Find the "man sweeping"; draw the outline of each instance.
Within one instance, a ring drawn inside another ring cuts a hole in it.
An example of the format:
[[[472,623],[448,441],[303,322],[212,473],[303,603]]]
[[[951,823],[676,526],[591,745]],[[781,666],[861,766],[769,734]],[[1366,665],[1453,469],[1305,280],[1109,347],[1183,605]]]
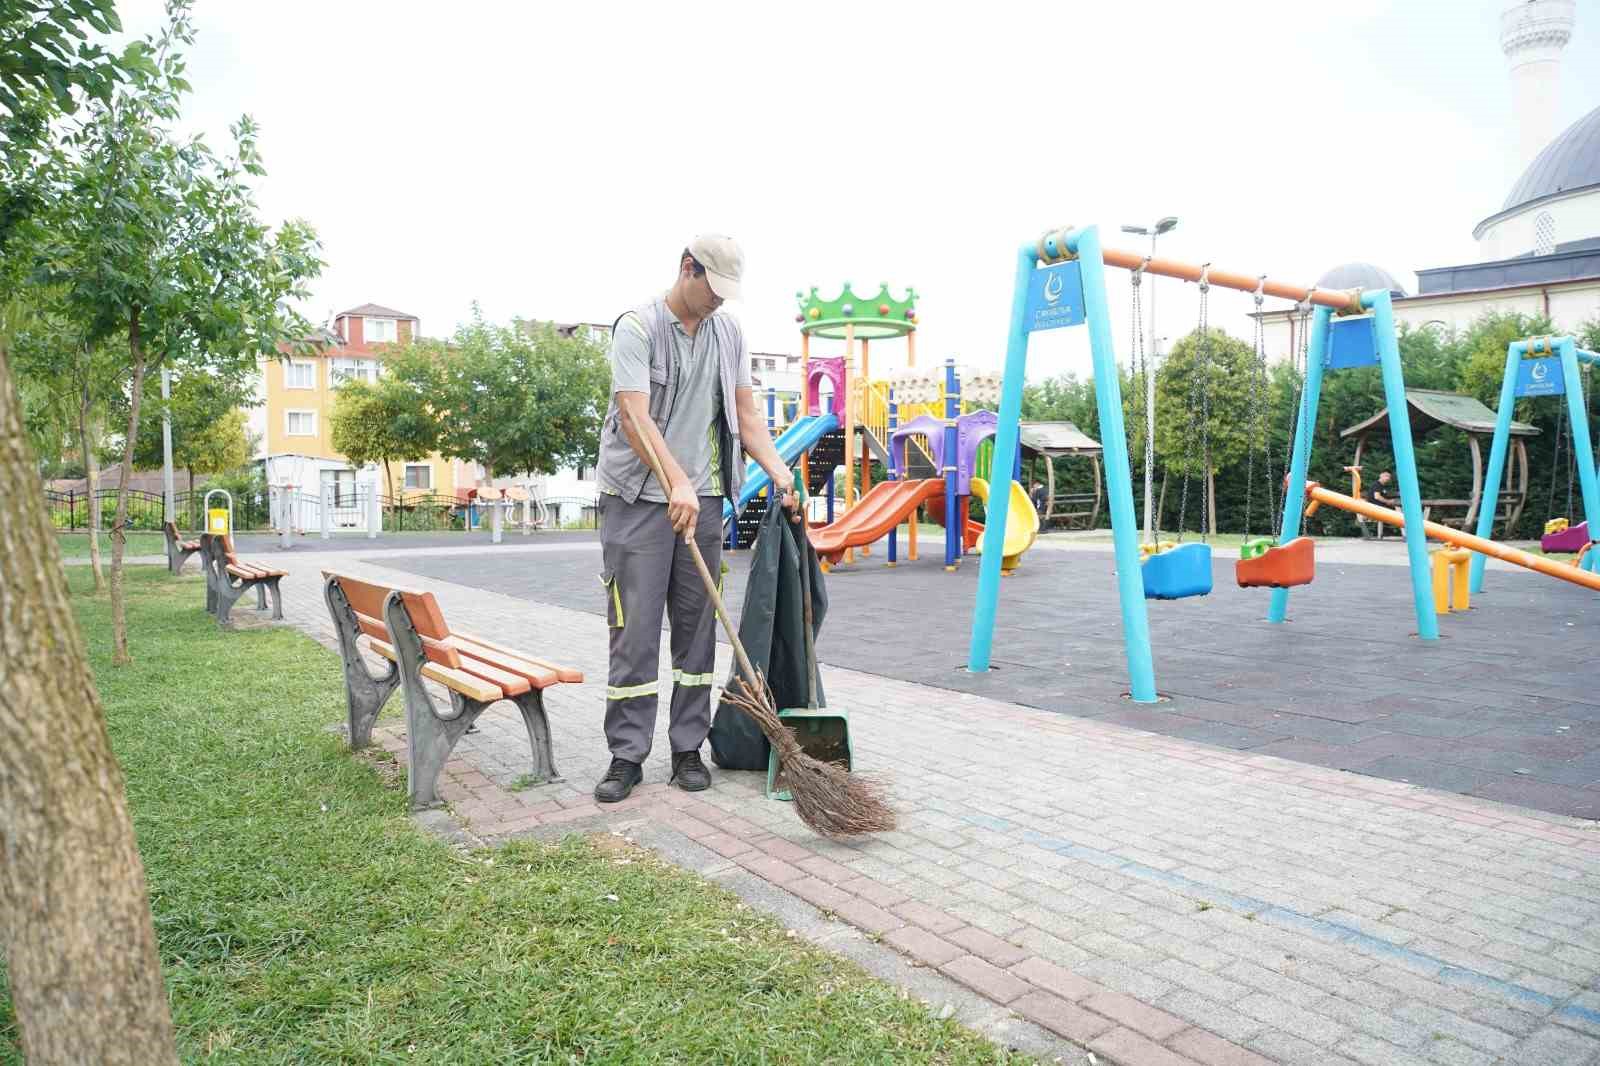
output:
[[[749,354],[738,320],[719,310],[724,301],[739,299],[743,256],[738,244],[723,235],[697,236],[680,256],[677,277],[667,293],[621,316],[614,326],[610,354],[613,387],[601,438],[598,468],[600,529],[610,642],[605,731],[613,760],[594,792],[598,802],[620,802],[642,779],[642,765],[651,750],[658,708],[661,619],[664,608],[669,621],[673,684],[670,708],[671,781],[689,792],[709,788],[710,775],[698,751],[710,729],[715,646],[715,613],[682,536],[691,531],[712,572],[720,570],[723,499],[737,500],[748,453],[772,479],[773,494],[794,510],[793,478],[778,453],[753,398]],[[649,471],[643,441],[647,439],[666,471],[664,486]]]

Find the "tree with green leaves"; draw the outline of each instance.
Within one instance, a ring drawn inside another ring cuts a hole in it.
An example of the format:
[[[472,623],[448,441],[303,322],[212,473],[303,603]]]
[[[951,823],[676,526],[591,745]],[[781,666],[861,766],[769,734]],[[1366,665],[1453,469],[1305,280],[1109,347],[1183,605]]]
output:
[[[105,586],[98,532],[102,525],[99,489],[99,454],[108,404],[120,399],[121,378],[115,352],[104,345],[91,345],[80,327],[62,312],[61,294],[38,288],[33,295],[36,312],[13,340],[13,360],[19,378],[48,400],[36,413],[57,425],[61,438],[74,441],[84,470],[89,507],[89,549],[96,594]]]
[[[392,371],[373,384],[357,380],[344,383],[339,390],[330,419],[332,446],[356,467],[378,462],[383,467],[390,500],[396,500],[392,463],[423,460],[434,451],[438,435],[437,423],[422,398],[422,390],[414,388],[417,378],[415,374],[397,378]]]
[[[46,205],[25,162],[52,129],[55,95],[74,103],[73,87],[107,88],[115,69],[94,46],[68,48],[58,32],[80,39],[88,30],[117,28],[109,0],[40,4],[10,0],[0,10],[0,170],[0,313],[0,556],[6,564],[0,585],[0,731],[0,935],[23,1058],[32,1063],[176,1064],[175,1036],[158,954],[144,871],[127,807],[123,776],[110,744],[102,705],[88,667],[82,634],[72,614],[60,552],[39,488],[37,462],[29,447],[11,363],[11,342],[36,317],[26,279],[37,215]],[[39,109],[18,121],[19,100]],[[27,190],[11,179],[24,175]]]
[[[257,356],[276,356],[280,343],[308,336],[309,326],[285,301],[306,295],[304,285],[322,269],[314,233],[304,222],[291,221],[274,230],[259,219],[250,180],[263,177],[254,123],[246,116],[233,126],[233,155],[218,157],[201,139],[181,139],[168,128],[178,119],[182,97],[189,91],[182,50],[195,40],[186,0],[169,0],[169,21],[107,104],[91,103],[54,158],[59,186],[39,259],[40,273],[66,289],[68,314],[83,326],[92,344],[121,337],[130,378],[126,440],[138,441],[146,377],[166,366],[236,379],[255,373]],[[112,537],[113,662],[129,663],[122,572],[133,449],[124,452]]]
[[[1252,434],[1250,383],[1255,354],[1249,345],[1218,328],[1207,329],[1203,334],[1197,329],[1179,340],[1164,358],[1156,375],[1156,403],[1155,450],[1160,463],[1174,478],[1203,479],[1209,506],[1205,517],[1210,529],[1216,530],[1216,472],[1247,457]],[[1185,523],[1185,515],[1178,515],[1180,529]]]
[[[438,416],[439,451],[446,456],[483,464],[491,477],[551,473],[594,460],[608,396],[609,368],[604,349],[586,336],[565,337],[550,325],[517,321],[506,327],[485,322],[474,307],[474,320],[459,329],[437,360],[437,392],[432,405]]]
[[[144,404],[146,409],[133,458],[134,469],[156,469],[164,465],[163,418],[170,415],[174,467],[187,471],[190,492],[194,491],[195,474],[214,474],[233,470],[249,461],[250,452],[243,409],[254,403],[250,381],[237,378],[225,378],[203,371],[191,371],[171,381],[170,398],[162,401],[158,375],[146,376]],[[127,397],[120,396],[112,411],[126,419]],[[115,454],[121,459],[121,448]]]

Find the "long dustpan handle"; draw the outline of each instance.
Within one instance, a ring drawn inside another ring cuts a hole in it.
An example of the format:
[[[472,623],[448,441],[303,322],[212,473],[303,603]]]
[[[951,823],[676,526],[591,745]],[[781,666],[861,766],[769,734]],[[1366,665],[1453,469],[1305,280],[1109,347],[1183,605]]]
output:
[[[803,605],[804,638],[807,666],[807,705],[810,710],[818,710],[817,683],[818,668],[814,646],[812,590],[808,528],[808,514],[805,506],[807,501],[801,501],[800,541],[800,563]]]

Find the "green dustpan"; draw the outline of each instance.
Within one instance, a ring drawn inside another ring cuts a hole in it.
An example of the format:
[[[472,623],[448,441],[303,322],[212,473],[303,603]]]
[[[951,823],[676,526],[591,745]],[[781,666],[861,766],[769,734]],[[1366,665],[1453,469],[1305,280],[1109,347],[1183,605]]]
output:
[[[779,717],[794,734],[804,752],[821,761],[842,764],[847,771],[852,765],[847,714],[843,710],[819,708],[817,698],[818,670],[814,644],[810,565],[807,553],[802,549],[801,571],[807,676],[808,703],[805,708],[779,709]],[[770,748],[766,787],[767,798],[791,802],[792,795],[783,785],[778,748]],[[801,493],[801,549],[808,546],[804,506],[806,501]]]

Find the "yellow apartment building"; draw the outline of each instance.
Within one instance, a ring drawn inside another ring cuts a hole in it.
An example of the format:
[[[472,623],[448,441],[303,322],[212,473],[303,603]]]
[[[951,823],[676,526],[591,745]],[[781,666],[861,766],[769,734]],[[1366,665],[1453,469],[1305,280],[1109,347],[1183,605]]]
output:
[[[257,404],[246,413],[258,449],[254,459],[264,464],[268,485],[292,485],[303,495],[319,498],[324,485],[334,488],[337,508],[349,508],[358,482],[377,478],[380,492],[387,496],[391,483],[375,463],[359,471],[332,446],[331,417],[338,391],[344,382],[355,379],[373,381],[380,374],[387,345],[407,343],[420,335],[418,317],[370,302],[336,315],[331,326],[316,337],[320,343],[314,354],[298,354],[282,359],[262,359],[258,365]],[[478,482],[474,466],[452,461],[435,454],[422,461],[391,464],[392,484],[397,495],[462,495]]]

